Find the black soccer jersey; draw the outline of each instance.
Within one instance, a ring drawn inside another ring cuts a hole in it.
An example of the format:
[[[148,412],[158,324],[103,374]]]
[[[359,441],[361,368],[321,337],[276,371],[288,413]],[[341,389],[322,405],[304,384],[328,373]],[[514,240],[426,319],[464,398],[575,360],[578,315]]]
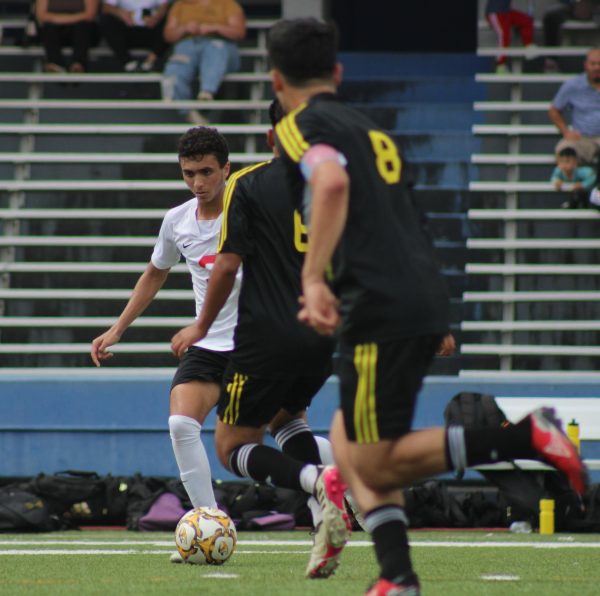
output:
[[[333,258],[333,287],[341,302],[342,325],[341,340],[354,343],[431,334],[442,334],[448,331],[449,301],[445,282],[438,269],[431,244],[420,224],[403,177],[402,160],[394,141],[363,114],[339,101],[335,95],[324,93],[313,97],[286,116],[276,127],[277,140],[286,164],[298,180],[302,181],[299,165],[305,152],[313,145],[324,144],[334,147],[345,156],[350,180],[349,210],[346,225]],[[306,191],[303,196],[305,203],[310,203],[310,194]]]
[[[243,273],[238,308],[238,320],[234,335],[234,350],[230,358],[237,371],[260,376],[271,377],[290,374],[319,374],[329,365],[333,344],[330,339],[323,338],[297,320],[299,308],[298,298],[301,294],[300,274],[307,243],[306,229],[299,210],[295,208],[286,169],[280,158],[237,171],[228,182],[224,198],[224,217],[218,252],[239,254],[243,260]]]

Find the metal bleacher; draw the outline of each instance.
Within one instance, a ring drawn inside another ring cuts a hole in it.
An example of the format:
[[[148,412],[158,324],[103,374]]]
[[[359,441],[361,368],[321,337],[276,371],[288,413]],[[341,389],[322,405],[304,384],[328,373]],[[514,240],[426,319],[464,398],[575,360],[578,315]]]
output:
[[[177,138],[189,128],[180,111],[199,107],[197,102],[163,102],[160,91],[161,73],[120,74],[110,50],[102,45],[91,50],[89,73],[59,75],[42,73],[43,52],[40,47],[20,47],[13,42],[15,32],[26,24],[25,18],[0,16],[0,258],[0,367],[88,367],[91,339],[109,327],[130,295],[131,289],[146,265],[164,212],[190,196],[181,179],[176,156]],[[215,101],[201,103],[203,111],[228,140],[233,171],[246,164],[264,160],[271,156],[265,141],[271,92],[266,65],[266,32],[278,14],[270,18],[248,18],[248,39],[241,45],[242,70],[227,76]],[[114,351],[119,354],[119,367],[174,366],[167,341],[173,331],[193,320],[194,302],[185,265],[178,265],[151,307],[134,325]]]
[[[0,367],[17,368],[90,367],[89,344],[120,311],[149,256],[164,211],[188,197],[175,156],[176,139],[188,126],[178,111],[198,107],[197,102],[164,103],[160,98],[160,74],[119,74],[112,53],[104,46],[92,48],[90,72],[80,75],[43,73],[41,47],[17,47],[13,30],[6,26],[0,49],[0,310]],[[377,69],[359,57],[346,62],[342,95],[392,133],[401,144],[415,184],[417,199],[428,216],[453,298],[453,329],[457,338],[464,278],[465,218],[464,208],[470,167],[474,58],[470,55],[466,65],[455,56],[423,57],[412,55],[409,60],[388,56],[377,61]],[[269,157],[264,135],[267,129],[266,107],[272,94],[266,67],[265,35],[272,20],[249,18],[248,40],[242,47],[242,71],[229,75],[215,101],[202,103],[202,108],[230,143],[233,169]],[[171,367],[175,363],[166,343],[183,320],[193,318],[193,302],[185,267],[177,267],[157,299],[114,349],[124,353],[111,361],[111,367]],[[436,373],[459,370],[458,356],[438,360]]]
[[[592,209],[562,209],[567,194],[555,191],[549,181],[554,162],[553,149],[560,136],[546,115],[550,102],[562,82],[582,71],[583,60],[589,46],[575,45],[552,48],[538,47],[533,51],[518,46],[502,50],[481,44],[477,55],[490,59],[490,72],[477,74],[476,80],[486,86],[486,100],[474,103],[474,110],[484,116],[484,123],[473,125],[473,134],[481,140],[481,150],[472,156],[472,163],[477,166],[478,178],[470,183],[471,204],[468,214],[471,234],[467,242],[469,290],[464,293],[465,315],[461,326],[465,367],[460,373],[465,376],[498,372],[505,374],[595,374],[600,354],[600,286],[599,282],[600,214]],[[511,72],[504,75],[493,74],[493,58],[501,53],[508,56]],[[561,73],[542,74],[543,56],[556,56],[561,62]],[[576,44],[578,31],[590,32],[596,25],[568,22],[569,40]]]

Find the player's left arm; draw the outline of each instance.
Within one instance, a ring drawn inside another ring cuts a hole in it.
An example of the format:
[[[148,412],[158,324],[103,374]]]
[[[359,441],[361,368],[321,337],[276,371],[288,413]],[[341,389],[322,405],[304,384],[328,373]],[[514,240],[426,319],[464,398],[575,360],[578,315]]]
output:
[[[187,349],[196,342],[206,337],[211,326],[229,297],[233,289],[237,273],[242,261],[241,256],[234,253],[219,253],[216,258],[209,280],[206,296],[199,316],[195,323],[179,331],[171,340],[171,350],[178,358],[182,357]]]
[[[339,322],[339,315],[337,309],[337,300],[325,282],[325,273],[345,227],[348,209],[350,180],[345,168],[345,159],[335,148],[325,145],[315,145],[308,150],[303,159],[302,169],[310,188],[312,197],[309,227],[309,242],[302,272],[303,306],[298,317],[321,333],[327,335],[333,334]]]

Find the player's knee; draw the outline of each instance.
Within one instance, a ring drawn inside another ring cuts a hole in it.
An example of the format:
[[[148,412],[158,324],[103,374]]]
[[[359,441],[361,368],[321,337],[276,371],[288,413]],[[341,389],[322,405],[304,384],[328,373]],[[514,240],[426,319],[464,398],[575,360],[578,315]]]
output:
[[[168,421],[171,440],[180,444],[190,443],[198,440],[201,429],[200,423],[191,417],[180,415],[171,415]]]

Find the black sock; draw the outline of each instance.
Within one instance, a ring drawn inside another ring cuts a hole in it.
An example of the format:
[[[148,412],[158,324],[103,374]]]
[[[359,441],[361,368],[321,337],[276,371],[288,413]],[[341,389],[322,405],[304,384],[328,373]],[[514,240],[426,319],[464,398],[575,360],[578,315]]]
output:
[[[230,469],[237,475],[243,477],[248,477],[261,482],[268,481],[278,487],[302,490],[299,479],[301,471],[305,464],[273,448],[264,445],[254,444],[247,444],[238,447],[232,451],[229,460]]]
[[[399,583],[417,581],[411,564],[407,531],[408,521],[403,508],[393,505],[386,505],[368,512],[365,516],[365,524],[372,537],[376,554],[381,570],[380,577],[392,582]]]
[[[319,452],[318,446],[308,424],[302,419],[295,419],[281,427],[273,434],[273,437],[283,452],[291,457],[304,462],[318,464],[322,463]]]
[[[446,453],[450,468],[459,470],[476,465],[510,460],[520,458],[524,459],[537,457],[531,442],[531,424],[528,416],[517,424],[498,428],[476,428],[448,427],[446,435]]]

